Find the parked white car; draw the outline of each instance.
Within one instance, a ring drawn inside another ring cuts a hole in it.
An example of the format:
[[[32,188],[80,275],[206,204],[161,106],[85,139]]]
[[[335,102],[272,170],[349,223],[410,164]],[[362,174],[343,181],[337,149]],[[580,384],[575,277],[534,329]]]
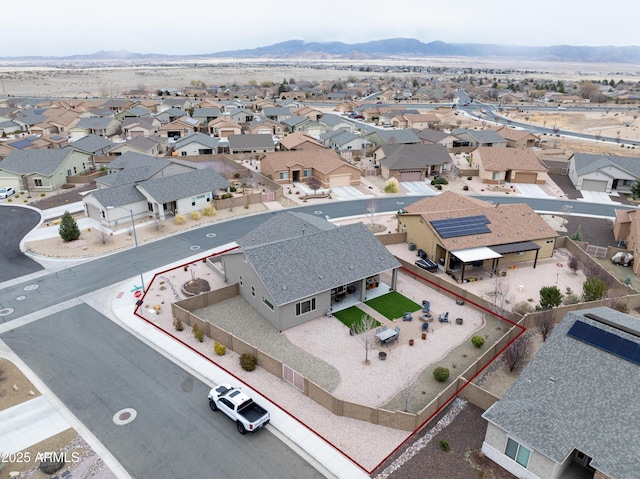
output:
[[[15,190],[11,187],[6,187],[8,188],[0,188],[0,199],[6,199],[15,194]]]

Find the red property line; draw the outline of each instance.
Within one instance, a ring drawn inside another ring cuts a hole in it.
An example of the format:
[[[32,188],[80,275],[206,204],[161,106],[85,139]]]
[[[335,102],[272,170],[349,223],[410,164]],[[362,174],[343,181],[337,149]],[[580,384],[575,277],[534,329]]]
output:
[[[447,399],[443,404],[422,423],[402,442],[395,448],[378,464],[369,470],[347,454],[334,444],[292,413],[285,409],[267,395],[260,393],[266,399],[275,404],[290,417],[308,429],[365,472],[370,475],[410,440],[419,431],[447,406],[454,398],[503,352],[527,330],[523,327],[502,316],[497,314],[474,302],[462,297],[456,293],[425,278],[401,266],[401,270],[426,282],[436,289],[444,291],[455,297],[465,300],[481,310],[498,318],[520,329],[519,333],[479,370]],[[138,313],[140,307],[146,295],[146,291],[144,296],[138,300],[134,311],[134,315],[181,344],[204,359],[215,365],[244,385],[251,388],[249,384],[207,356]],[[238,249],[238,246],[201,258],[195,261],[190,261],[179,266],[156,273],[149,285],[153,283],[158,276],[179,268]]]

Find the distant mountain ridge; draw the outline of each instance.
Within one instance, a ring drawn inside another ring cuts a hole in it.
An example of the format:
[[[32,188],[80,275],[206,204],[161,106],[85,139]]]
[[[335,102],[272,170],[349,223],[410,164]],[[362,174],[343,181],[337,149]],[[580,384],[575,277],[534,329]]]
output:
[[[280,59],[330,59],[355,60],[397,58],[450,57],[493,58],[567,62],[606,63],[640,63],[640,46],[598,46],[594,47],[561,45],[545,47],[497,45],[491,44],[461,44],[437,41],[426,43],[410,38],[394,38],[353,44],[338,42],[306,42],[302,40],[292,40],[250,49],[224,51],[207,54],[187,55],[170,55],[151,53],[146,54],[134,53],[122,50],[116,51],[102,51],[87,55],[76,55],[60,57],[30,56],[0,58],[4,60],[58,61],[95,60],[160,60],[197,58]]]

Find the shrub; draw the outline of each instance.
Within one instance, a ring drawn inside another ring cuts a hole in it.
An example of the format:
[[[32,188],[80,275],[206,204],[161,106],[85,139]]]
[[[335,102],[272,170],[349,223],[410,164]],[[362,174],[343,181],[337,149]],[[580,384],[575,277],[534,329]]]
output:
[[[202,214],[205,216],[212,217],[216,215],[217,213],[216,209],[215,208],[212,204],[208,204],[203,210]]]
[[[42,472],[49,475],[55,473],[61,469],[65,466],[64,460],[44,459],[46,460],[41,461],[38,467]]]
[[[448,441],[444,440],[440,440],[439,443],[441,450],[446,452],[449,451],[450,447]]]
[[[252,371],[255,369],[257,362],[257,358],[251,354],[245,353],[240,356],[240,364],[242,368],[246,371]]]
[[[230,186],[229,189],[230,192],[236,192],[237,190],[238,189],[234,186]]]
[[[200,220],[202,215],[201,214],[199,211],[192,211],[190,214],[190,218],[193,220]]]
[[[445,382],[449,377],[450,373],[449,369],[442,367],[436,367],[433,372],[434,378],[439,382]]]
[[[76,221],[71,214],[67,211],[65,211],[61,219],[59,230],[59,236],[66,242],[74,241],[78,239],[81,234],[78,226]]]
[[[45,193],[41,193],[40,195],[41,197],[45,197],[47,195]]]
[[[573,293],[569,294],[564,298],[563,303],[565,305],[572,305],[577,304],[581,302],[581,298],[580,296]]]
[[[524,315],[528,313],[533,312],[534,310],[533,306],[531,305],[526,301],[521,301],[516,304],[513,309],[514,312],[520,315]]]
[[[448,180],[447,179],[442,177],[437,177],[439,178],[435,178],[434,181],[435,184],[446,185],[448,184]]]
[[[204,338],[204,332],[199,328],[198,324],[194,324],[192,327],[192,333],[195,338],[200,342],[203,342]]]
[[[226,199],[233,198],[233,194],[230,193],[226,193],[221,196],[221,199]]]
[[[12,202],[12,200],[13,199],[9,198],[8,197],[7,202]]]
[[[474,336],[472,336],[471,341],[472,343],[476,348],[480,348],[484,345],[485,341],[484,337],[476,335]]]
[[[463,186],[463,191],[468,191],[469,189],[470,188],[466,185]]]
[[[217,355],[220,356],[224,355],[226,352],[226,346],[223,345],[217,341],[215,341],[214,344],[214,350]]]
[[[540,289],[540,307],[543,309],[547,309],[559,306],[562,302],[563,297],[559,289],[555,286],[545,286]]]
[[[179,331],[183,331],[184,329],[184,325],[183,323],[180,319],[176,318],[173,321],[173,325],[176,330]]]
[[[472,178],[473,177],[469,176],[468,175],[467,180],[472,180]]]
[[[387,193],[398,193],[399,191],[399,185],[397,179],[394,177],[388,179],[384,186],[384,192]]]
[[[185,215],[180,214],[176,214],[174,218],[174,222],[176,225],[180,225],[185,224],[187,220]]]
[[[436,184],[435,187],[438,190],[442,190],[442,185],[440,184]]]

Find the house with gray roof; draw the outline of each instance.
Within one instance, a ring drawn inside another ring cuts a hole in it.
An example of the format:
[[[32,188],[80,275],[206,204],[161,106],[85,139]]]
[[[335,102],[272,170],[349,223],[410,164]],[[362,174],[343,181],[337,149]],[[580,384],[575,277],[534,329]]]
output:
[[[105,116],[101,117],[96,117],[82,118],[72,127],[69,130],[71,138],[81,138],[93,134],[106,137],[110,137],[116,134],[120,126],[120,122],[111,116]]]
[[[577,190],[604,192],[610,193],[614,192],[629,193],[633,185],[640,177],[640,162],[639,158],[629,157],[581,153],[575,153],[569,158],[568,167],[568,175]]]
[[[325,147],[335,150],[345,159],[352,159],[354,155],[362,157],[366,154],[368,143],[366,139],[350,131],[343,129],[333,131],[329,131],[321,135],[320,136],[320,140]]]
[[[68,146],[63,148],[53,149],[19,149],[11,151],[0,163],[0,184],[6,187],[12,187],[17,190],[42,193],[55,191],[67,182],[67,177],[77,175],[89,169],[92,164],[89,154]]]
[[[453,151],[457,153],[462,152],[469,152],[479,147],[507,147],[507,140],[493,130],[478,130],[458,128],[451,131],[451,134],[457,138],[453,143]]]
[[[393,271],[391,288],[395,288],[396,272],[400,264],[362,222],[338,227],[318,217],[302,213],[284,212],[275,215],[238,241],[240,248],[219,257],[226,282],[238,284],[240,295],[271,323],[276,330],[281,331],[319,317],[331,310],[333,302],[347,291],[364,301],[370,287],[379,282],[381,272]]]
[[[105,155],[115,144],[107,138],[93,134],[91,134],[70,143],[72,147],[83,152],[87,153],[93,157]]]
[[[150,136],[137,136],[114,145],[108,152],[108,156],[119,156],[127,152],[133,152],[153,156],[159,156],[165,153],[168,149],[168,137]]]
[[[397,178],[400,182],[407,181],[422,181],[431,176],[439,176],[445,174],[450,170],[451,158],[445,147],[439,144],[419,144],[393,144],[383,145],[374,151],[374,159],[381,169],[381,176],[386,179],[393,177]]]
[[[220,108],[214,107],[205,107],[201,108],[196,108],[193,110],[192,117],[193,118],[199,121],[200,125],[204,126],[211,121],[216,119],[222,116],[222,112]]]
[[[128,138],[133,138],[139,136],[151,136],[157,133],[162,124],[156,117],[127,117],[122,121],[121,127],[123,134]]]
[[[421,142],[425,144],[440,144],[444,146],[449,150],[453,149],[453,144],[457,139],[456,137],[448,133],[442,131],[429,128],[424,128],[426,129],[417,130],[416,134],[420,139]]]
[[[502,398],[486,410],[483,417],[488,423],[482,450],[485,455],[519,478],[559,479],[565,477],[595,477],[599,479],[636,479],[640,475],[640,403],[637,399],[640,388],[640,329],[637,318],[606,307],[596,307],[567,313]]]
[[[228,143],[229,153],[233,154],[242,153],[266,153],[275,151],[275,144],[271,135],[259,134],[243,134],[239,135],[230,135],[227,137]]]
[[[347,130],[353,132],[355,129],[353,123],[347,120],[340,115],[332,114],[325,114],[317,121],[321,124],[326,126],[328,131],[332,130],[335,131],[339,129]]]
[[[269,119],[274,121],[281,122],[292,116],[291,107],[264,107],[261,112],[261,116],[265,119]]]
[[[366,137],[367,141],[377,147],[388,144],[415,144],[420,143],[420,140],[412,130],[391,128],[387,129],[379,128],[371,128]]]
[[[196,132],[179,139],[174,146],[174,152],[179,156],[210,155],[218,153],[218,144],[220,140],[209,135],[200,132]]]

